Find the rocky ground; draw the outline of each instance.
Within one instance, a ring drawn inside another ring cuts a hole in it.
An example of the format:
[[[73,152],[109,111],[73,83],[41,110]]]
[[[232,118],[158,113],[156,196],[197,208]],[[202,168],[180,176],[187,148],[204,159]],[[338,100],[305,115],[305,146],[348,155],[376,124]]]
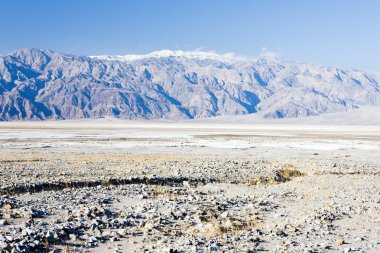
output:
[[[310,131],[220,130],[216,131],[212,127],[201,129],[124,129],[102,128],[89,130],[85,127],[28,129],[11,127],[0,129],[0,252],[260,252],[380,252],[380,131],[351,131],[343,134],[339,129],[326,131]]]

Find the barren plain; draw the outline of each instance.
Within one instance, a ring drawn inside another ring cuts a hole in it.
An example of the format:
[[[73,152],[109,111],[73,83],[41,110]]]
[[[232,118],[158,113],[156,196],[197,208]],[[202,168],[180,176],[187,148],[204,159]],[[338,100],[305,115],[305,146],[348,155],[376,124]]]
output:
[[[232,124],[154,122],[131,122],[106,120],[0,123],[0,252],[238,252],[380,252],[380,127],[372,126],[284,125]]]

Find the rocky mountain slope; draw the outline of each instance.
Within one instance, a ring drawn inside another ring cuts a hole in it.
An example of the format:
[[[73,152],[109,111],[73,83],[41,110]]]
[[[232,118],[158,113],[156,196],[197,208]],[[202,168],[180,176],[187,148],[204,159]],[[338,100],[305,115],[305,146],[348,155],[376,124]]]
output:
[[[225,115],[239,115],[256,113],[266,118],[278,118],[317,115],[329,112],[336,112],[358,107],[380,105],[380,78],[370,74],[355,70],[350,70],[297,63],[269,58],[248,59],[234,56],[202,52],[161,51],[142,56],[135,55],[123,56],[102,56],[86,57],[62,54],[48,50],[23,49],[7,55],[0,56],[0,120],[32,120],[113,117],[129,119],[184,119],[201,118]]]

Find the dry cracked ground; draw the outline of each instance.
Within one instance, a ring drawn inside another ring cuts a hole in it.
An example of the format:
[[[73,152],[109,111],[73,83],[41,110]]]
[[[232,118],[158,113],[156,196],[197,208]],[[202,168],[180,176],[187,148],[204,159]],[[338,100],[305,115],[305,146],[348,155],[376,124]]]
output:
[[[0,126],[0,252],[296,252],[380,252],[380,129],[375,127],[327,127],[257,126],[182,124],[126,124],[90,123],[5,123]]]

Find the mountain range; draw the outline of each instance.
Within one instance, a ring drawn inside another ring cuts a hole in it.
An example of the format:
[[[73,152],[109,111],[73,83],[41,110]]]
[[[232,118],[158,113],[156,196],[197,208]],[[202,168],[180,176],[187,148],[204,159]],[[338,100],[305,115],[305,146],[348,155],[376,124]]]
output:
[[[174,120],[202,118],[231,115],[257,114],[264,118],[289,118],[310,116],[343,111],[364,106],[380,106],[380,79],[377,75],[357,70],[298,63],[269,57],[250,58],[240,57],[230,54],[221,55],[209,52],[188,52],[163,50],[144,55],[106,56],[78,56],[60,53],[49,50],[29,49],[22,49],[15,52],[0,56],[0,121],[25,120],[70,119],[113,117],[125,119],[170,119]]]

